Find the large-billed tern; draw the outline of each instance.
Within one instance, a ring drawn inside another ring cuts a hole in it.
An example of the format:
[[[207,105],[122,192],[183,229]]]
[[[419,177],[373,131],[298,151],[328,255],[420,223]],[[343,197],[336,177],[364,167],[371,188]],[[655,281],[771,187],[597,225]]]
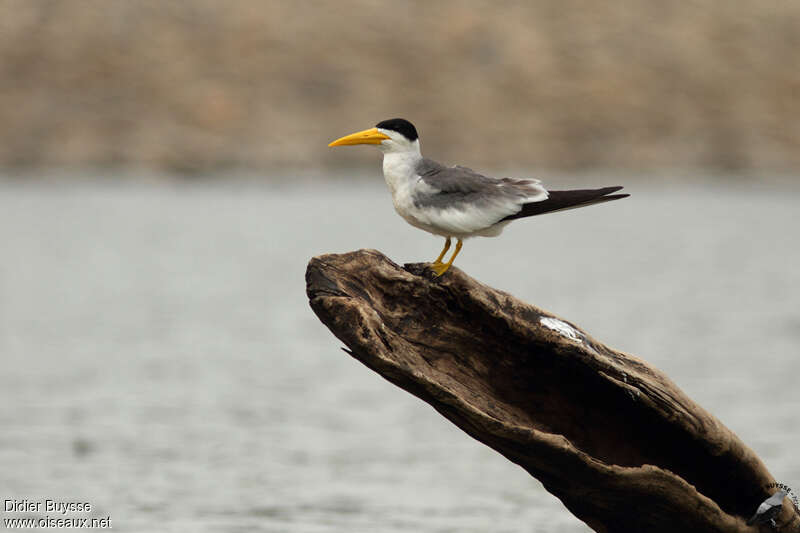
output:
[[[331,147],[348,145],[375,144],[383,153],[383,174],[391,193],[396,211],[411,225],[446,238],[444,248],[430,266],[439,277],[447,271],[462,248],[463,239],[475,236],[493,237],[499,235],[507,224],[516,219],[615,200],[630,196],[626,194],[611,194],[623,188],[618,186],[587,190],[547,191],[538,179],[490,178],[463,166],[449,167],[421,156],[419,139],[415,126],[405,119],[397,118],[379,122],[375,127],[342,137],[330,143]],[[451,244],[452,237],[458,239],[454,253],[446,263],[441,262]]]

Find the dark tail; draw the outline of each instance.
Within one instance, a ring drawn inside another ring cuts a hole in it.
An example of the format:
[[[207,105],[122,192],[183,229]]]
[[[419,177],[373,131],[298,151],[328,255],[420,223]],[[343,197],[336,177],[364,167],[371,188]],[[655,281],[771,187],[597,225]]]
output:
[[[501,220],[510,220],[543,214],[558,211],[582,207],[620,199],[627,197],[630,194],[610,194],[623,189],[621,185],[596,189],[557,191],[548,191],[549,196],[546,200],[524,204],[521,210],[517,213],[506,217]]]

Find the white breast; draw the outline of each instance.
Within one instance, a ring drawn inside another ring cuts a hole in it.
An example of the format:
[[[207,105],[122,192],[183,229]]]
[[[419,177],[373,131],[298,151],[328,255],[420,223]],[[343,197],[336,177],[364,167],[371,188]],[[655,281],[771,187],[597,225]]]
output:
[[[395,210],[408,222],[417,227],[430,231],[419,219],[417,215],[417,209],[414,205],[413,198],[416,188],[426,185],[420,181],[415,169],[421,157],[417,154],[406,152],[384,154],[383,165],[384,178],[391,193]]]

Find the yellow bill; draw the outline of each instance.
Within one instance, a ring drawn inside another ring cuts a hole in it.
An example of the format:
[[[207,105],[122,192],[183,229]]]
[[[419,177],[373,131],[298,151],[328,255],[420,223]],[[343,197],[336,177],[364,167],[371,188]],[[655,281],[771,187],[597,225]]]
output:
[[[377,128],[371,128],[369,129],[354,133],[340,138],[332,142],[328,145],[329,147],[364,144],[380,144],[382,140],[391,138],[379,132]]]

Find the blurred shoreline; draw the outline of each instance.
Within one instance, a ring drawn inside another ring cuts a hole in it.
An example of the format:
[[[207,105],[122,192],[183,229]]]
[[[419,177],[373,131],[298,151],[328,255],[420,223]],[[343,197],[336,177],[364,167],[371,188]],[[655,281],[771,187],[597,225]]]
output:
[[[0,167],[16,170],[55,167],[145,168],[183,175],[223,175],[231,169],[337,169],[371,165],[375,158],[365,150],[328,150],[325,144],[334,138],[396,115],[411,119],[420,130],[424,153],[437,159],[487,170],[511,166],[572,172],[591,169],[698,168],[741,174],[797,174],[800,167],[800,69],[796,68],[800,37],[800,2],[738,3],[721,0],[673,4],[644,0],[589,4],[564,0],[435,2],[413,1],[392,4],[363,0],[335,3],[261,2],[257,0],[172,2],[108,0],[54,2],[11,0],[0,5]]]
[[[0,185],[8,186],[21,185],[110,186],[134,184],[170,185],[215,183],[237,187],[242,186],[287,188],[320,186],[327,187],[354,183],[386,188],[378,156],[371,166],[339,167],[330,169],[302,168],[269,168],[259,169],[233,168],[214,171],[176,172],[169,169],[128,167],[122,168],[89,166],[80,168],[32,167],[28,168],[0,168]],[[670,168],[633,170],[612,168],[570,171],[555,169],[490,168],[475,168],[486,175],[501,177],[536,178],[551,190],[619,184],[628,188],[636,186],[649,187],[715,186],[730,190],[779,188],[789,192],[800,191],[800,174],[789,172],[727,172],[711,168]]]

